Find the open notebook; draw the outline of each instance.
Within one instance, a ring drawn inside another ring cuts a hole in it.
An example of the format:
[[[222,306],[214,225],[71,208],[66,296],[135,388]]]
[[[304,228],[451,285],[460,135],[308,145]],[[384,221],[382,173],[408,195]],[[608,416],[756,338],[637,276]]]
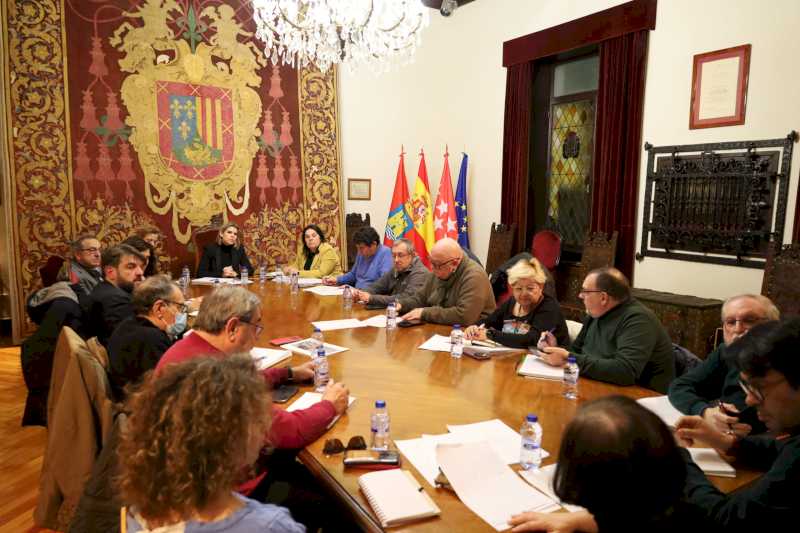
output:
[[[439,515],[441,511],[407,470],[392,469],[367,473],[359,477],[358,484],[381,523],[382,527],[388,527],[416,520]]]

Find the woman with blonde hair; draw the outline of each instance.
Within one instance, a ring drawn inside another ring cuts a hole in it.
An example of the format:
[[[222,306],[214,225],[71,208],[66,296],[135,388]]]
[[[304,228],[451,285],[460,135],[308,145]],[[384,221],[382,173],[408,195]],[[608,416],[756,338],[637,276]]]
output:
[[[247,268],[248,272],[252,273],[253,269],[242,243],[241,231],[236,223],[228,222],[221,227],[215,243],[206,245],[197,271],[197,277],[235,277],[239,276],[243,267]]]
[[[466,338],[472,340],[491,340],[510,347],[525,348],[537,344],[542,332],[551,332],[561,345],[569,345],[567,326],[556,299],[543,292],[547,278],[544,270],[537,259],[533,258],[529,260],[521,260],[508,270],[508,277],[512,292],[512,296],[487,317],[465,330]]]
[[[270,396],[266,384],[247,354],[228,358],[199,358],[180,364],[168,366],[156,375],[151,373],[140,389],[130,397],[127,405],[130,416],[121,436],[118,452],[120,471],[118,482],[123,502],[121,529],[122,533],[155,532],[162,533],[239,532],[262,531],[294,533],[306,530],[294,521],[287,509],[249,499],[233,492],[236,483],[244,478],[258,457],[269,424]]]

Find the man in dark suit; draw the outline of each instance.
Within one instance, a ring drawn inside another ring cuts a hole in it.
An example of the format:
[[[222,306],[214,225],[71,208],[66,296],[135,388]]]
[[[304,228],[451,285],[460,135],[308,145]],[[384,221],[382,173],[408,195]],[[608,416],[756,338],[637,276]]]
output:
[[[105,279],[94,288],[88,299],[87,315],[90,331],[88,336],[97,336],[99,342],[106,346],[109,338],[116,326],[125,319],[134,315],[134,311],[131,301],[131,294],[135,286],[143,280],[143,272],[146,260],[138,251],[127,245],[122,244],[106,249],[102,255],[101,262]]]

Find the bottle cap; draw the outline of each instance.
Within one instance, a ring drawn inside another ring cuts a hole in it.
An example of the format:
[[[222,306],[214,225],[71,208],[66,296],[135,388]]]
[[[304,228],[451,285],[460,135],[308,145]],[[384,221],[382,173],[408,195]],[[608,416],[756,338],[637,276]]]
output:
[[[385,400],[376,400],[375,403],[375,407],[378,408],[385,408],[386,404]]]
[[[317,349],[317,356],[326,356],[326,353],[323,345],[320,345]]]
[[[568,355],[567,361],[570,363],[576,363],[576,357],[571,355],[569,357]]]
[[[460,329],[460,324],[454,324],[454,329]]]
[[[319,332],[321,331],[319,327],[314,327],[314,333]]]
[[[526,416],[526,420],[529,422],[537,422],[538,420],[538,416],[535,414],[529,414]]]

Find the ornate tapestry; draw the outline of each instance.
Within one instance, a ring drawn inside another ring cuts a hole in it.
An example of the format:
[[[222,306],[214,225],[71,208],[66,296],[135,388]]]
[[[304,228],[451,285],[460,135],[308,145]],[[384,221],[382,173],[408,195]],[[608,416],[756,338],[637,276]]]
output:
[[[96,233],[105,246],[121,241],[140,225],[156,225],[164,236],[159,254],[163,269],[178,271],[184,264],[194,267],[193,230],[229,219],[242,226],[245,246],[253,264],[271,265],[294,256],[301,228],[310,221],[319,224],[335,245],[341,241],[341,214],[335,74],[276,66],[267,61],[254,34],[251,3],[227,0],[7,0],[5,25],[11,128],[10,154],[17,214],[15,232],[19,291],[24,297],[39,286],[38,270],[51,254],[67,255],[67,242],[82,232]]]

